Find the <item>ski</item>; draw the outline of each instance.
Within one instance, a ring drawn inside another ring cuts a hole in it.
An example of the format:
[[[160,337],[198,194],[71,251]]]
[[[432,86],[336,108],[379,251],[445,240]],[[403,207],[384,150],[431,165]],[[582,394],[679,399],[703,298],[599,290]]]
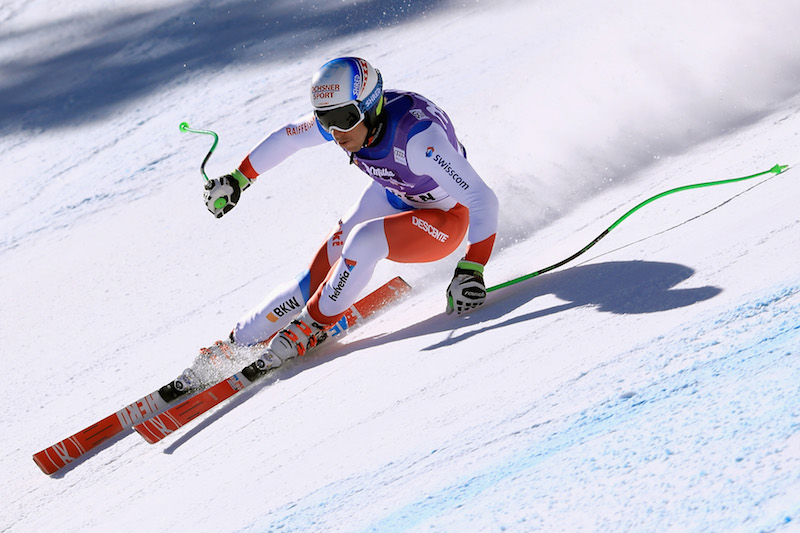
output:
[[[33,460],[45,474],[49,475],[53,474],[103,443],[129,429],[135,424],[143,421],[167,408],[169,404],[189,393],[188,389],[178,390],[175,386],[175,380],[168,384],[63,440],[38,452],[33,455]]]
[[[45,474],[52,475],[104,443],[139,424],[164,411],[178,400],[195,393],[198,389],[180,389],[174,380],[169,383],[82,430],[34,454],[33,460]],[[375,313],[383,307],[397,300],[411,288],[401,278],[396,277],[377,289],[349,308],[342,319],[331,329],[330,334],[335,336],[343,333],[363,319]]]
[[[255,362],[238,372],[211,387],[155,416],[134,425],[134,429],[149,443],[154,444],[231,397],[250,386],[271,370],[271,368],[259,368]],[[336,335],[383,309],[388,305],[397,301],[410,290],[410,286],[400,277],[396,277],[349,308],[342,319],[330,330],[332,335]]]

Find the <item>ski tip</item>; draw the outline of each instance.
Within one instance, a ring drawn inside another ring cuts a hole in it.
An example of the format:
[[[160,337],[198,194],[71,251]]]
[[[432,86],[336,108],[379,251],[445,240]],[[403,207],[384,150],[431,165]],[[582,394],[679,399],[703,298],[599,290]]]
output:
[[[33,460],[43,473],[47,475],[51,475],[57,472],[60,468],[51,461],[48,460],[46,454],[47,450],[43,450],[37,453],[32,456]]]

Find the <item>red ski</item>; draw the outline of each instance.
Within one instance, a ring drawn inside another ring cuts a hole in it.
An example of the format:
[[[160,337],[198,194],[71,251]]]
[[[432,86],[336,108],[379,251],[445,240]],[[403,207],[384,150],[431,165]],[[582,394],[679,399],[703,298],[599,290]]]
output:
[[[254,362],[234,375],[158,415],[135,425],[134,429],[148,442],[152,444],[157,443],[173,432],[251,385],[267,372],[257,369]],[[396,277],[349,308],[345,315],[331,331],[332,335],[336,335],[360,322],[398,300],[410,290],[410,286],[400,277]]]
[[[33,455],[33,459],[43,472],[49,475],[54,473],[109,439],[132,427],[135,423],[140,422],[166,408],[169,401],[162,397],[158,390],[150,394],[65,439]],[[170,386],[171,384],[161,388],[162,390]]]
[[[34,454],[33,460],[45,474],[52,475],[105,442],[121,434],[135,425],[145,421],[163,411],[177,400],[197,390],[176,390],[173,381],[157,390],[65,439]],[[332,336],[341,334],[350,328],[356,326],[364,319],[374,314],[382,308],[400,299],[411,288],[400,277],[396,277],[371,293],[349,308],[341,321],[335,325],[330,332]],[[230,378],[222,383],[227,384]]]

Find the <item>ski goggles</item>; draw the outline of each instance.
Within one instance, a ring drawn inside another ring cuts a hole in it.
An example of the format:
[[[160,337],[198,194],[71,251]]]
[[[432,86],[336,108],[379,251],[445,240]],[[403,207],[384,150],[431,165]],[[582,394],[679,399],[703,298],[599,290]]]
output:
[[[353,129],[365,119],[365,115],[359,106],[357,101],[352,101],[337,107],[327,109],[315,110],[314,113],[317,119],[324,130],[329,133],[334,129],[343,132],[347,132]]]

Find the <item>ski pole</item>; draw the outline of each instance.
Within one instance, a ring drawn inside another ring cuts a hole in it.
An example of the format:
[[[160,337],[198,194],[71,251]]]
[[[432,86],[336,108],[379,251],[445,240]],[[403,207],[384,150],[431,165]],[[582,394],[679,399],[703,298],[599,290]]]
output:
[[[622,222],[636,211],[648,204],[658,199],[671,194],[686,190],[732,183],[751,179],[771,173],[776,175],[780,174],[788,168],[788,165],[776,165],[768,170],[747,176],[723,180],[693,184],[674,188],[650,197],[632,208],[619,218],[592,241],[580,250],[567,258],[554,264],[531,273],[485,289],[488,293],[549,272],[566,264],[583,254],[592,247]]]
[[[209,151],[205,157],[200,167],[201,174],[207,182],[209,179],[204,170],[206,164],[216,147],[219,139],[217,134],[215,132],[208,130],[193,129],[186,122],[182,122],[179,126],[180,131],[184,132],[188,132],[200,134],[205,134],[210,135],[214,137],[214,141]]]

